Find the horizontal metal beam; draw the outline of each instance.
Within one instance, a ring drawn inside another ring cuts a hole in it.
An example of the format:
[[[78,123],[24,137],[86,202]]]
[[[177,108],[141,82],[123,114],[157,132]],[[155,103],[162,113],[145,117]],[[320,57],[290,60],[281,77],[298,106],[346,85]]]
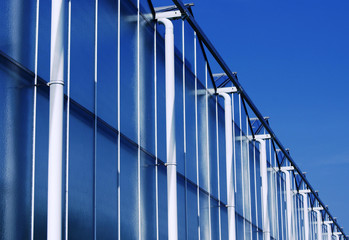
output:
[[[184,18],[190,25],[193,29],[217,62],[233,83],[236,88],[241,95],[245,100],[251,109],[271,136],[277,145],[290,162],[294,167],[308,187],[314,194],[316,199],[320,205],[325,206],[324,204],[317,194],[316,194],[314,189],[302,173],[301,169],[298,166],[295,162],[282,144],[266,121],[261,113],[248,95],[245,91],[235,75],[233,73],[211,42],[205,34],[192,15],[189,11],[185,6],[181,0],[172,0],[180,11],[181,11]],[[334,219],[328,209],[325,210],[330,219]],[[339,229],[340,227],[336,221],[335,223]],[[345,235],[342,229],[341,232]]]

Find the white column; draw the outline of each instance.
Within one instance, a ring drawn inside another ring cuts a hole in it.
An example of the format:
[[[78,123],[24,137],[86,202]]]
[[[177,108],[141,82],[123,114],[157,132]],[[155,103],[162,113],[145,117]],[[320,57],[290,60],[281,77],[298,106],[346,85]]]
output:
[[[268,206],[268,187],[267,170],[267,166],[266,145],[266,140],[262,139],[257,139],[257,140],[260,144],[260,172],[262,184],[262,213],[263,233],[263,239],[266,240],[270,240],[270,224]]]
[[[161,18],[157,20],[165,26],[165,70],[166,106],[166,137],[167,177],[168,213],[168,239],[173,240],[178,240],[177,206],[177,184],[176,173],[177,175],[176,166],[176,150],[175,127],[175,114],[174,110],[175,100],[175,88],[174,55],[174,43],[173,24],[169,19]]]
[[[226,153],[226,164],[227,186],[227,199],[228,221],[228,236],[229,240],[236,240],[235,213],[235,193],[233,179],[233,152],[232,123],[231,98],[226,92],[218,94],[224,98],[225,114],[225,131]]]
[[[332,235],[331,224],[334,222],[332,221],[324,221],[324,223],[327,227],[327,232],[328,240],[331,240]]]
[[[49,151],[48,174],[48,195],[47,230],[47,239],[52,240],[54,239],[61,240],[62,226],[62,205],[61,201],[62,197],[62,146],[63,124],[63,87],[64,81],[63,77],[64,71],[64,18],[64,7],[63,0],[52,0],[51,21],[51,34],[50,67],[50,103],[49,126]]]
[[[321,213],[320,211],[324,209],[321,207],[317,207],[312,209],[317,213],[317,240],[322,240],[322,218]]]
[[[299,192],[303,197],[303,204],[304,222],[304,226],[305,240],[309,240],[309,221],[308,204],[308,193],[312,192],[308,189],[305,190],[300,190]]]
[[[292,203],[291,188],[289,171],[293,170],[294,168],[290,166],[288,167],[281,167],[281,171],[285,173],[286,185],[286,198],[287,216],[287,225],[288,239],[293,240],[294,238],[292,228],[293,230],[292,217]]]

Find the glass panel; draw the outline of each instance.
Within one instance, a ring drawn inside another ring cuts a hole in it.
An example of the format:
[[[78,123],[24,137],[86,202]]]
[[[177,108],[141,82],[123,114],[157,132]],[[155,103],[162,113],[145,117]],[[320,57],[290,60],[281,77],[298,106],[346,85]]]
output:
[[[141,19],[140,38],[140,54],[139,75],[140,85],[140,101],[140,110],[140,145],[144,148],[149,152],[153,154],[155,153],[155,120],[154,122],[155,114],[155,106],[154,77],[154,32],[153,28],[146,23],[143,18],[139,18]],[[163,76],[158,76],[158,81],[163,81]],[[160,91],[163,89],[159,89]]]
[[[202,191],[200,191],[200,239],[210,239],[210,234],[209,215],[209,211],[210,207],[209,202],[209,196],[205,193]]]
[[[167,180],[166,167],[162,165],[159,165],[158,170],[158,187],[159,215],[159,238],[162,239],[168,239],[168,224],[167,203]]]
[[[69,219],[68,236],[74,239],[93,239],[94,219],[94,139],[94,123],[93,118],[85,114],[79,109],[72,106],[70,113],[70,148],[69,157],[70,161],[69,172],[70,170],[69,179]]]
[[[0,110],[0,122],[1,126],[0,133],[0,192],[0,202],[1,222],[0,226],[1,230],[1,238],[8,239],[21,239],[30,238],[30,231],[31,211],[30,207],[31,201],[31,181],[32,155],[33,99],[33,90],[32,83],[22,77],[22,73],[10,68],[3,64],[7,63],[0,62],[0,77],[1,81],[0,96],[1,105]],[[47,154],[45,158],[47,162]]]
[[[187,210],[188,210],[187,214],[188,218],[188,239],[198,239],[198,228],[199,224],[198,219],[199,221],[198,216],[197,195],[197,191],[196,187],[192,184],[188,183],[187,188],[187,202],[188,206]]]
[[[121,162],[120,171],[120,205],[122,206],[120,210],[121,218],[121,238],[126,239],[134,239],[138,238],[139,231],[138,202],[138,178],[137,174],[138,170],[138,157],[137,148],[133,144],[128,141],[121,138],[121,143],[120,156]]]
[[[121,37],[120,48],[120,76],[121,80],[120,85],[120,104],[121,132],[136,143],[137,141],[137,128],[138,124],[137,107],[137,21],[131,21],[132,16],[137,16],[137,12],[135,8],[131,6],[124,1],[121,1],[121,8],[120,31]]]
[[[99,0],[98,15],[98,37],[97,76],[97,100],[98,116],[110,125],[116,129],[117,127],[117,53],[117,30],[118,18],[117,14],[118,10],[117,1]]]
[[[94,0],[87,0],[79,2],[72,1],[71,8],[71,69],[71,77],[71,97],[81,105],[93,112],[94,106],[94,67],[95,29],[95,7]],[[84,54],[82,58],[81,53],[85,53]]]
[[[219,228],[219,210],[218,201],[212,198],[211,199],[211,207],[210,205],[211,213],[211,236],[213,240],[218,240],[219,238],[220,229]]]
[[[39,89],[37,97],[37,118],[36,122],[37,126],[41,126],[36,128],[36,155],[35,188],[35,207],[34,205],[35,213],[34,220],[35,224],[34,229],[34,235],[35,239],[47,239],[47,200],[48,178],[48,141],[49,143],[47,131],[49,127],[49,102],[48,95],[47,91],[40,91]]]
[[[140,221],[141,227],[141,235],[146,239],[156,239],[156,203],[155,180],[155,160],[151,157],[143,152],[141,152],[140,183],[140,195],[141,223]]]
[[[117,134],[111,129],[99,124],[97,135],[97,147],[96,174],[95,178],[96,184],[96,190],[95,194],[96,204],[96,237],[104,239],[109,238],[117,238],[118,233],[117,229],[118,221],[117,200],[118,202],[117,193],[117,152],[118,154]]]

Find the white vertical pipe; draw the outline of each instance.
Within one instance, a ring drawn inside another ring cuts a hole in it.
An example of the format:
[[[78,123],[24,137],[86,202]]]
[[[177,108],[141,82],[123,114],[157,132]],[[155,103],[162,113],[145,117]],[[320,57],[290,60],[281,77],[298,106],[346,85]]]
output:
[[[263,239],[266,240],[270,240],[270,223],[269,219],[268,202],[268,187],[267,170],[266,149],[266,144],[265,140],[260,139],[262,140],[257,140],[260,144],[260,172],[262,184],[262,211],[263,235]]]
[[[217,174],[218,192],[218,217],[219,235],[219,240],[223,239],[222,238],[221,235],[221,204],[220,184],[220,165],[219,146],[219,133],[218,129],[219,124],[218,119],[218,100],[216,96],[216,139],[217,159]]]
[[[308,193],[306,192],[301,192],[301,194],[303,197],[303,205],[304,221],[304,226],[305,240],[309,240],[309,225],[308,208]]]
[[[224,98],[225,116],[225,131],[226,153],[226,165],[227,187],[227,200],[228,222],[228,236],[229,240],[236,240],[235,217],[235,195],[233,179],[233,142],[232,133],[233,135],[232,128],[232,114],[231,109],[232,107],[231,102],[231,98],[228,94],[224,93],[218,94]]]
[[[64,28],[63,24],[64,18],[64,9],[63,0],[52,0],[51,21],[51,38],[50,73],[50,107],[49,130],[49,149],[48,184],[48,202],[47,225],[47,239],[51,240],[54,239],[61,240],[62,224],[61,218],[62,212],[62,205],[61,201],[62,197],[62,144],[63,122],[63,86],[64,82],[63,78],[64,68]]]
[[[165,68],[166,82],[165,86],[166,90],[166,141],[167,173],[167,183],[168,205],[168,239],[174,240],[178,238],[177,213],[177,200],[176,157],[175,125],[175,116],[174,111],[175,97],[174,66],[174,42],[173,25],[171,21],[165,18],[158,19],[158,21],[165,25]]]
[[[325,224],[327,227],[327,236],[328,240],[331,240],[332,239],[331,235],[332,237],[332,232],[330,224],[325,222]]]
[[[290,178],[288,170],[285,170],[281,168],[281,171],[285,173],[286,183],[286,199],[287,217],[287,223],[288,239],[293,239],[292,222],[292,202],[290,181]]]
[[[320,210],[314,210],[317,214],[317,240],[322,240],[322,219]]]

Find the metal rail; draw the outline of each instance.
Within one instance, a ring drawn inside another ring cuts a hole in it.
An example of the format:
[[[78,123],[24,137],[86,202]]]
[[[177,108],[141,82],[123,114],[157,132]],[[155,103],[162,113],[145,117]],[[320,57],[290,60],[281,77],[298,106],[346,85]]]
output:
[[[185,20],[189,23],[200,39],[204,44],[220,66],[230,79],[238,91],[241,96],[246,102],[265,128],[268,131],[272,138],[294,168],[299,174],[307,186],[311,191],[319,203],[324,209],[330,218],[341,232],[346,240],[348,239],[344,232],[335,219],[331,214],[326,206],[319,197],[315,190],[308,181],[305,176],[295,162],[282,144],[266,121],[261,113],[248,95],[245,91],[235,75],[233,73],[205,34],[194,18],[190,12],[185,6],[181,0],[172,0],[181,12]]]

